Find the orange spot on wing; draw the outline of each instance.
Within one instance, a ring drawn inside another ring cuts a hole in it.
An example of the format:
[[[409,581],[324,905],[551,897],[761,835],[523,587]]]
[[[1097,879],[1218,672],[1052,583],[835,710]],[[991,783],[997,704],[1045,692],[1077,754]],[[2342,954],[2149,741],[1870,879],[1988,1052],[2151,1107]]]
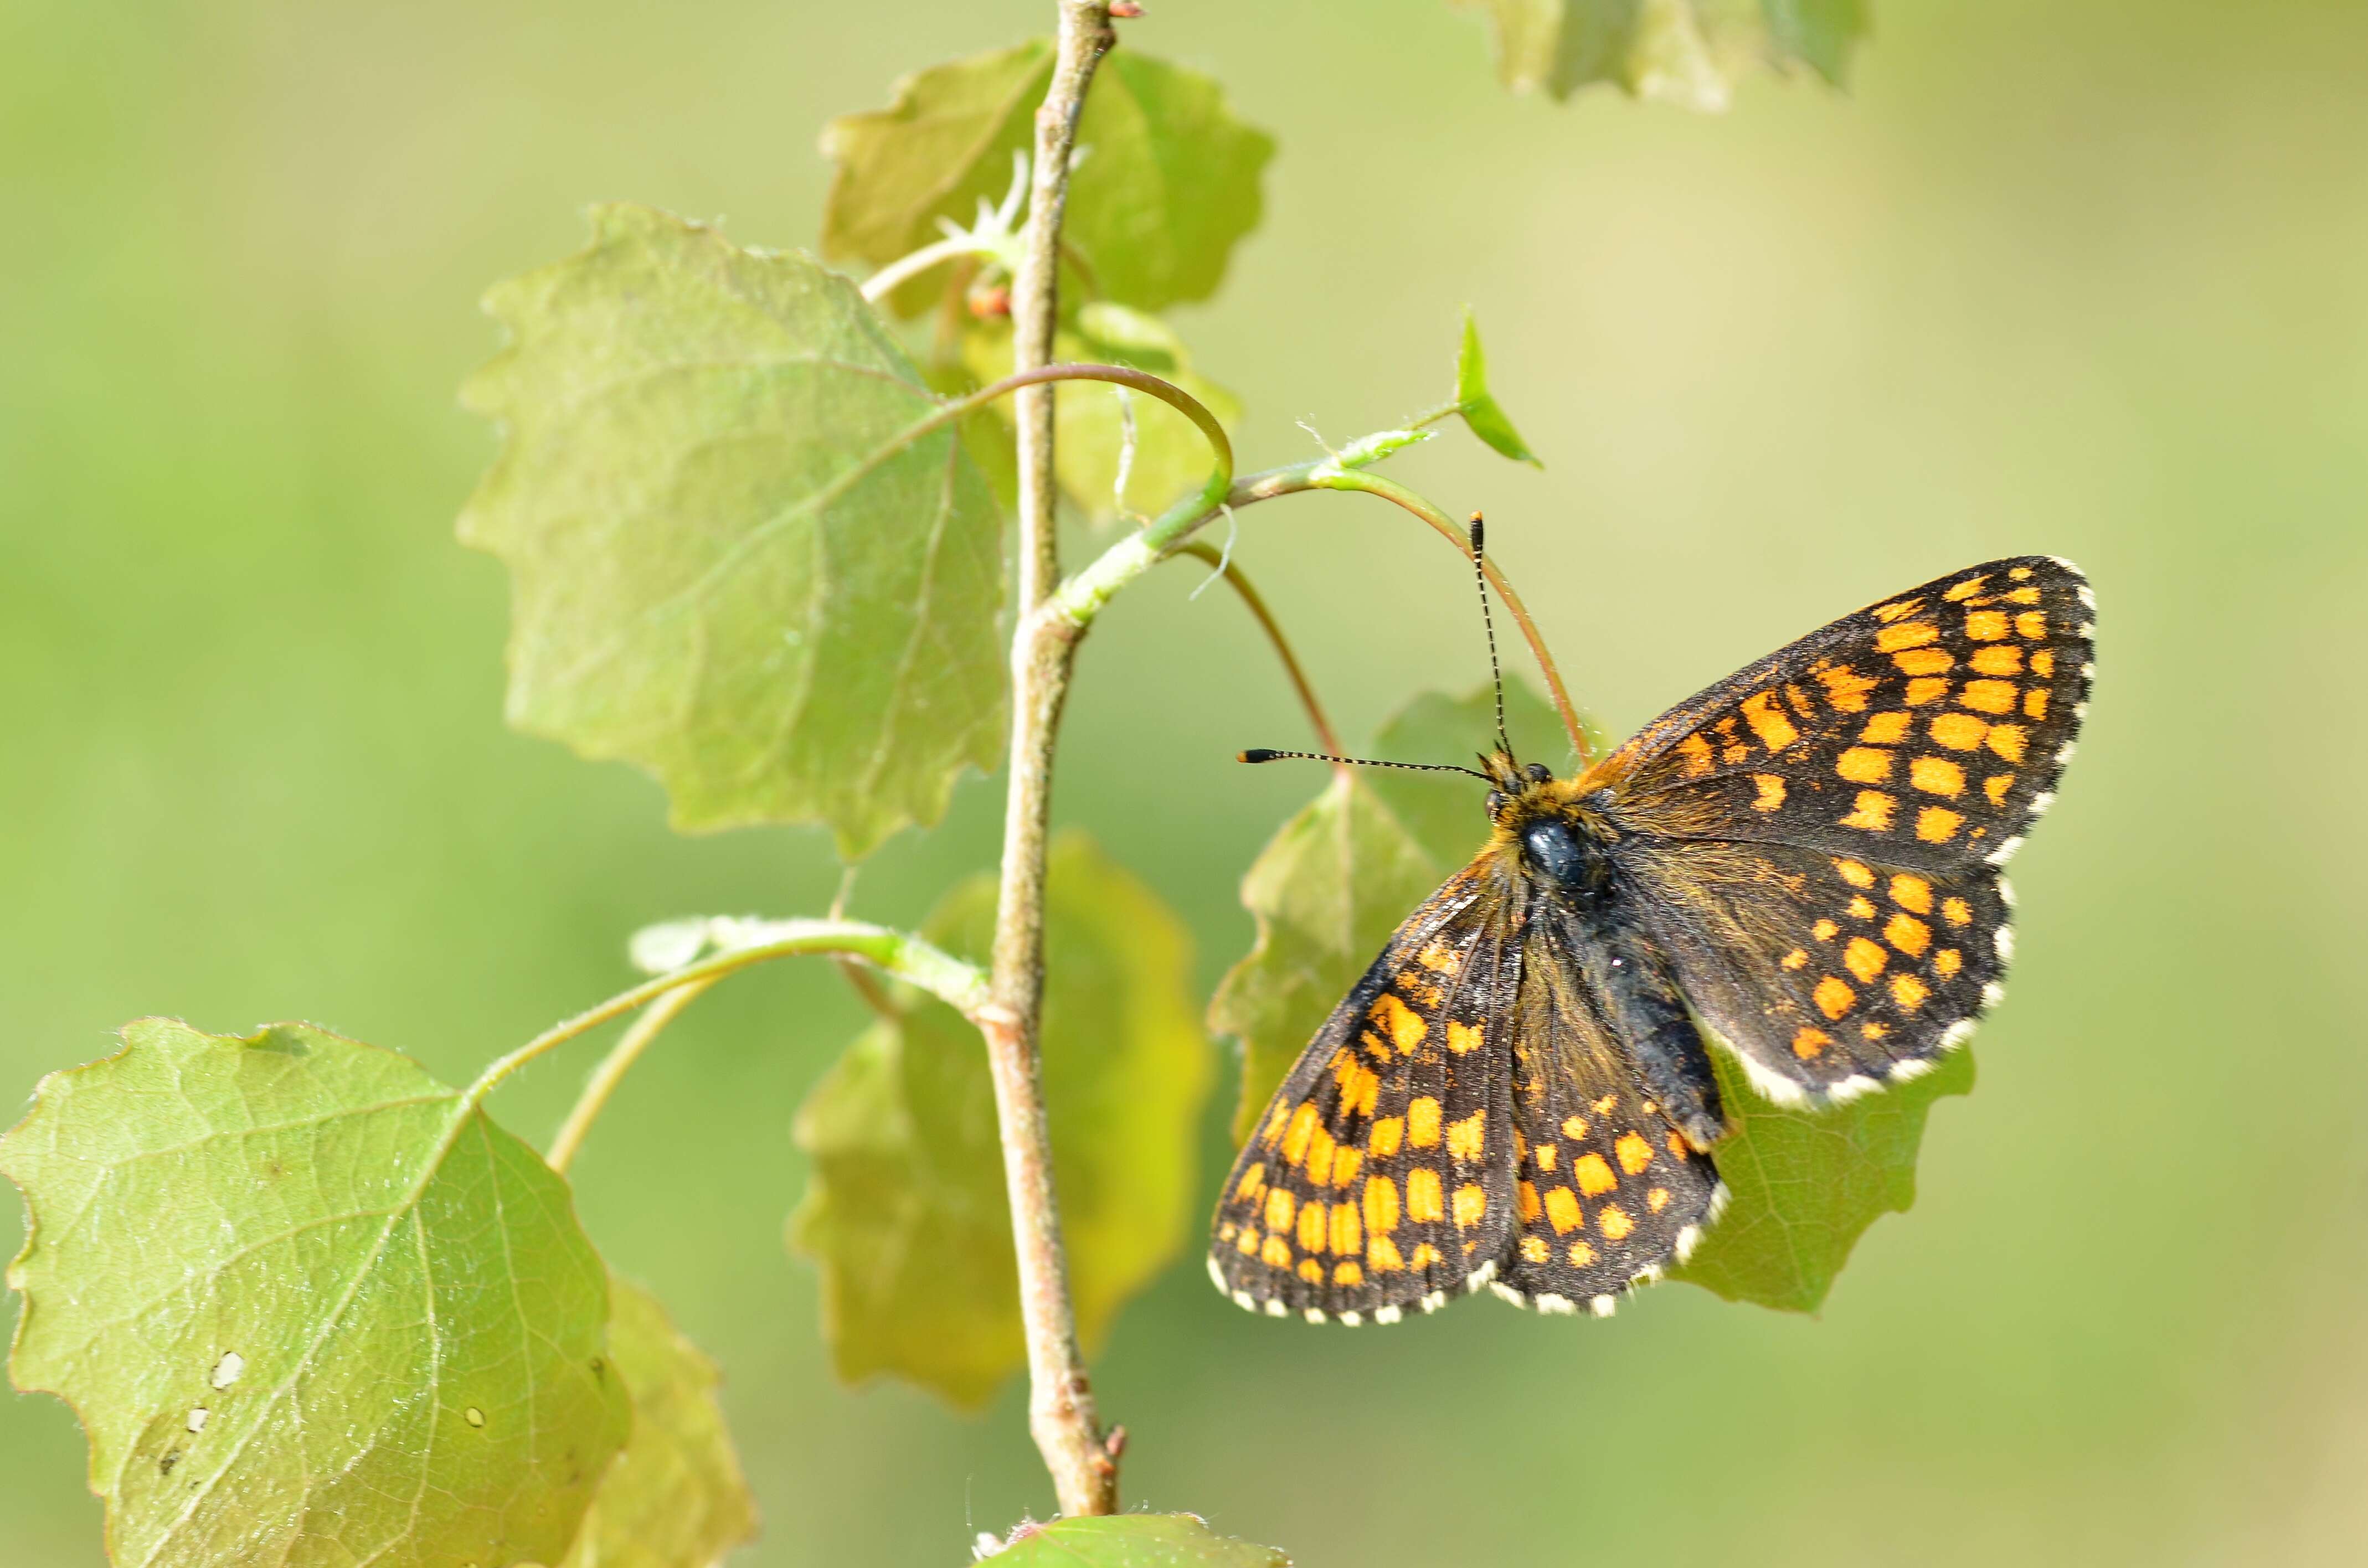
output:
[[[1362,1239],[1359,1210],[1356,1204],[1344,1202],[1331,1205],[1329,1219],[1329,1238],[1332,1251],[1338,1254],[1353,1256],[1362,1250]]]
[[[1484,1189],[1478,1184],[1466,1184],[1458,1187],[1453,1198],[1453,1216],[1458,1228],[1468,1228],[1477,1225],[1486,1215],[1486,1202]]]
[[[1367,1155],[1375,1160],[1388,1160],[1397,1153],[1404,1139],[1405,1123],[1403,1119],[1395,1117],[1375,1120],[1368,1132]]]
[[[1902,872],[1891,878],[1890,893],[1895,902],[1916,914],[1929,914],[1932,906],[1932,891],[1930,883],[1922,877]]]
[[[1885,938],[1896,948],[1911,958],[1919,956],[1930,943],[1930,927],[1924,923],[1907,914],[1900,914],[1893,916],[1884,928]]]
[[[1975,672],[1980,675],[2001,676],[2016,675],[2021,671],[2023,654],[2021,647],[2011,644],[1998,644],[1980,648],[1972,654],[1969,662]]]
[[[1916,835],[1921,841],[1937,844],[1950,842],[1964,820],[1962,814],[1941,807],[1928,806],[1919,810],[1916,828]]]
[[[1565,1119],[1561,1125],[1561,1130],[1564,1135],[1574,1140],[1582,1139],[1586,1136],[1588,1130],[1588,1123],[1580,1117],[1574,1115]]]
[[[1442,1256],[1437,1247],[1429,1243],[1422,1243],[1416,1246],[1410,1258],[1410,1267],[1417,1270],[1434,1267],[1442,1261]]]
[[[1986,737],[1989,748],[2004,760],[2019,764],[2024,759],[2027,743],[2027,732],[2020,725],[2009,723],[1991,726]]]
[[[1810,1060],[1819,1055],[1831,1041],[1831,1037],[1823,1030],[1811,1027],[1804,1027],[1798,1030],[1790,1044],[1794,1054],[1804,1060]]]
[[[1631,1131],[1622,1135],[1615,1143],[1614,1152],[1623,1171],[1634,1176],[1645,1169],[1655,1156],[1649,1141],[1637,1132]]]
[[[1885,603],[1876,607],[1871,611],[1879,620],[1889,623],[1913,614],[1921,608],[1923,601],[1918,597]]]
[[[1836,771],[1844,779],[1858,783],[1878,783],[1888,778],[1893,759],[1890,752],[1864,747],[1852,747],[1842,752],[1836,761]]]
[[[1751,776],[1757,792],[1751,809],[1763,812],[1771,812],[1781,808],[1786,797],[1785,781],[1780,776],[1765,773],[1757,773]]]
[[[1867,722],[1859,738],[1861,742],[1877,744],[1895,744],[1905,738],[1911,722],[1911,714],[1895,710],[1873,715]]]
[[[1684,764],[1684,775],[1688,778],[1699,778],[1713,772],[1714,761],[1710,744],[1700,733],[1687,735],[1677,746],[1677,750]]]
[[[1245,1169],[1235,1189],[1235,1198],[1245,1202],[1255,1202],[1265,1187],[1266,1165],[1261,1161],[1253,1163]]]
[[[1890,987],[1896,1003],[1905,1011],[1915,1012],[1930,995],[1929,987],[1914,974],[1903,971],[1893,977]]]
[[[1956,661],[1944,650],[1935,647],[1902,650],[1892,656],[1895,666],[1904,675],[1926,676],[1941,675],[1951,670]]]
[[[2030,667],[2034,674],[2044,678],[2052,678],[2055,665],[2053,650],[2043,648],[2032,652],[2030,658]]]
[[[1408,1142],[1416,1148],[1434,1147],[1439,1143],[1441,1122],[1441,1103],[1434,1096],[1417,1096],[1408,1103],[1406,1117]]]
[[[1830,1020],[1838,1019],[1847,1013],[1855,1002],[1855,994],[1848,984],[1835,976],[1827,976],[1821,979],[1813,993],[1813,999],[1819,1009]]]
[[[1985,779],[1984,786],[1986,796],[1994,807],[2003,807],[2013,784],[2015,776],[2011,773],[1990,776]]]
[[[1362,1203],[1365,1225],[1370,1233],[1380,1235],[1395,1231],[1399,1220],[1399,1197],[1395,1182],[1388,1176],[1379,1175],[1367,1177],[1363,1189]]]
[[[1964,768],[1956,762],[1937,756],[1918,756],[1911,759],[1910,780],[1913,787],[1921,791],[1953,798],[1963,793],[1965,782]]]
[[[1918,677],[1909,681],[1903,699],[1911,706],[1924,706],[1942,699],[1948,694],[1950,684],[1945,677]]]
[[[1847,912],[1856,919],[1871,919],[1876,912],[1873,903],[1862,895],[1854,895],[1850,901],[1847,906]]]
[[[1444,1216],[1442,1189],[1438,1172],[1427,1167],[1419,1167],[1408,1172],[1406,1186],[1406,1214],[1417,1222],[1436,1222]]]
[[[1878,650],[1886,653],[1920,646],[1934,642],[1938,636],[1938,628],[1928,621],[1909,621],[1884,627],[1876,632],[1873,642]]]
[[[1293,1110],[1282,1141],[1281,1153],[1287,1162],[1296,1165],[1303,1159],[1317,1125],[1316,1108],[1311,1102],[1303,1102]]]
[[[1973,917],[1969,903],[1962,898],[1952,897],[1945,900],[1942,906],[1944,917],[1952,926],[1963,926],[1970,923]]]
[[[2036,641],[2044,639],[2047,634],[2047,618],[2044,612],[2034,610],[2020,613],[2015,619],[2015,628],[2019,635],[2028,640]]]
[[[1305,1161],[1307,1178],[1313,1184],[1320,1186],[1329,1182],[1333,1159],[1337,1145],[1329,1131],[1320,1125],[1315,1129],[1310,1140]]]
[[[1327,1206],[1325,1202],[1311,1200],[1303,1207],[1298,1218],[1296,1233],[1301,1251],[1318,1254],[1325,1249],[1328,1233]]]
[[[1656,1214],[1666,1209],[1671,1199],[1670,1192],[1665,1187],[1654,1187],[1648,1192],[1646,1200],[1648,1209]]]
[[[1544,1208],[1548,1222],[1558,1234],[1576,1229],[1582,1223],[1582,1211],[1578,1201],[1569,1188],[1558,1186],[1549,1189],[1545,1196]]]
[[[1830,940],[1839,931],[1839,926],[1833,920],[1821,918],[1814,924],[1812,929],[1813,937],[1821,941]]]
[[[2025,716],[2034,721],[2044,720],[2050,698],[2049,689],[2040,687],[2033,687],[2024,692],[2022,706]]]
[[[1825,687],[1827,700],[1836,710],[1847,712],[1860,712],[1866,710],[1868,694],[1873,691],[1879,683],[1873,679],[1861,676],[1847,665],[1815,672],[1815,678]]]
[[[1333,1276],[1334,1283],[1340,1286],[1355,1286],[1362,1283],[1364,1278],[1363,1269],[1357,1261],[1349,1260],[1336,1264]]]
[[[1834,869],[1843,881],[1853,887],[1862,889],[1871,888],[1875,881],[1875,874],[1870,867],[1853,858],[1837,858],[1830,861]]]
[[[1888,956],[1881,946],[1864,937],[1854,937],[1845,948],[1844,963],[1861,983],[1870,983],[1883,971],[1888,960]]]
[[[1973,577],[1960,581],[1945,591],[1943,597],[1952,602],[1964,600],[1980,593],[1987,581],[1987,574],[1978,574]]]
[[[1613,1190],[1617,1186],[1617,1180],[1607,1164],[1600,1154],[1589,1153],[1574,1161],[1571,1169],[1572,1177],[1581,1193],[1590,1198]]]
[[[1452,1124],[1447,1129],[1447,1143],[1452,1159],[1466,1164],[1476,1163],[1482,1158],[1486,1139],[1486,1113],[1484,1109]]]
[[[1410,1055],[1416,1051],[1428,1032],[1428,1026],[1424,1019],[1394,993],[1385,992],[1372,1005],[1368,1016],[1376,1023],[1382,1026],[1400,1052]]]
[[[1607,1205],[1598,1211],[1597,1227],[1610,1241],[1618,1242],[1628,1236],[1634,1229],[1633,1220],[1619,1205]]]
[[[1877,790],[1861,790],[1856,795],[1853,810],[1840,819],[1840,824],[1870,832],[1885,832],[1890,828],[1896,802],[1893,797]]]
[[[1584,1267],[1595,1262],[1595,1255],[1591,1245],[1582,1240],[1571,1243],[1565,1254],[1573,1267]]]
[[[1296,1271],[1300,1278],[1311,1284],[1321,1284],[1324,1275],[1322,1265],[1313,1257],[1304,1259],[1298,1264]]]
[[[1805,964],[1807,957],[1805,949],[1796,948],[1783,956],[1780,962],[1782,968],[1789,971],[1796,971]]]
[[[1277,1268],[1285,1268],[1290,1266],[1292,1256],[1290,1245],[1283,1237],[1269,1234],[1263,1244],[1260,1255],[1261,1260],[1269,1266]]]
[[[1978,641],[1994,641],[2006,637],[2009,628],[2008,618],[2004,612],[1994,609],[1968,610],[1965,617],[1965,632],[1969,638]]]
[[[1534,1223],[1540,1216],[1543,1208],[1534,1182],[1524,1180],[1517,1185],[1517,1214],[1523,1224]]]
[[[2003,715],[2012,712],[2018,697],[2017,689],[2011,682],[1990,679],[1980,679],[1967,682],[1958,699],[1963,706],[1984,713]]]
[[[1353,1147],[1342,1146],[1336,1150],[1333,1167],[1332,1186],[1344,1188],[1354,1183],[1362,1162],[1362,1152]]]
[[[1367,1265],[1377,1274],[1401,1271],[1406,1267],[1403,1258],[1393,1240],[1383,1235],[1369,1239],[1366,1256]]]
[[[1759,742],[1772,753],[1782,751],[1799,738],[1799,733],[1787,715],[1777,706],[1773,693],[1763,691],[1746,699],[1741,706],[1743,715]]]
[[[1436,972],[1452,976],[1459,972],[1461,960],[1455,952],[1442,940],[1435,938],[1417,954],[1418,962]]]
[[[1935,715],[1927,729],[1933,742],[1951,750],[1970,751],[1978,747],[1989,727],[1986,722],[1970,714],[1952,711]]]
[[[1255,1227],[1247,1227],[1241,1233],[1235,1244],[1237,1251],[1245,1256],[1258,1256],[1261,1240],[1260,1233]]]
[[[1952,978],[1959,972],[1962,967],[1962,956],[1957,949],[1945,949],[1934,954],[1933,965],[1935,971],[1943,979]]]
[[[1520,1251],[1524,1259],[1532,1263],[1544,1263],[1550,1256],[1550,1246],[1543,1239],[1536,1236],[1524,1236],[1520,1243]]]
[[[1451,1051],[1459,1055],[1467,1054],[1480,1046],[1483,1040],[1483,1032],[1478,1027],[1452,1020],[1448,1027],[1448,1045]]]

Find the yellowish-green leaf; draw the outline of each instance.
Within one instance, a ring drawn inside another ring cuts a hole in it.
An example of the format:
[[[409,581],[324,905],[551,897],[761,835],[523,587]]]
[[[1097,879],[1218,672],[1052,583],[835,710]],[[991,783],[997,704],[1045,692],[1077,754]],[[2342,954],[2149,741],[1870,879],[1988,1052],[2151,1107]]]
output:
[[[1187,417],[1162,401],[1101,382],[1071,381],[1055,387],[1055,477],[1072,502],[1096,520],[1156,515],[1179,497],[1204,485],[1215,460],[1207,438]],[[1117,364],[1147,371],[1174,383],[1206,405],[1230,432],[1239,423],[1240,404],[1228,391],[1194,371],[1186,345],[1158,318],[1118,305],[1095,302],[1078,312],[1076,325],[1057,334],[1055,358]],[[1009,323],[975,326],[965,335],[964,363],[981,385],[1010,374],[1013,360]],[[1122,496],[1117,487],[1130,406],[1134,428],[1134,448]],[[1007,426],[1014,416],[1010,399],[996,405]],[[1007,434],[997,449],[1010,449]]]
[[[1486,359],[1474,314],[1467,306],[1458,359],[1455,401],[1456,409],[1476,437],[1505,457],[1543,468],[1543,461],[1529,449],[1488,388]]]
[[[634,1426],[628,1444],[606,1473],[563,1568],[707,1568],[755,1536],[757,1517],[716,1396],[718,1376],[712,1362],[677,1331],[656,1299],[638,1287],[610,1276],[609,1360],[632,1398]]]
[[[1928,1112],[1940,1096],[1970,1094],[1976,1075],[1971,1052],[1961,1048],[1925,1076],[1829,1110],[1785,1109],[1760,1098],[1725,1051],[1713,1051],[1723,1096],[1736,1131],[1715,1150],[1716,1164],[1732,1197],[1727,1210],[1688,1263],[1670,1275],[1702,1286],[1726,1299],[1807,1313],[1821,1304],[1861,1233],[1885,1212],[1905,1212],[1915,1200],[1915,1168]]]
[[[1611,83],[1634,96],[1705,112],[1725,109],[1739,79],[1756,70],[1785,71],[1804,63],[1837,87],[1843,84],[1850,49],[1869,29],[1865,0],[1453,0],[1488,14],[1496,30],[1498,74],[1508,88],[1543,91],[1559,99],[1591,83]]]
[[[895,1011],[860,1037],[800,1108],[794,1134],[814,1165],[807,1195],[791,1221],[793,1244],[821,1265],[827,1331],[838,1372],[850,1381],[884,1371],[919,1382],[962,1406],[982,1404],[1025,1358],[992,1084],[979,1035],[944,1005],[900,993]],[[1172,1260],[1194,1221],[1195,1136],[1212,1068],[1191,1001],[1190,944],[1181,925],[1152,892],[1075,833],[1056,840],[1050,863],[1042,1074],[1080,1341],[1092,1355],[1104,1341],[1119,1308]],[[926,934],[952,952],[983,959],[991,942],[995,881],[981,876],[954,890],[928,922]]]
[[[736,248],[715,232],[643,207],[596,208],[592,245],[571,258],[497,287],[487,299],[513,342],[468,383],[468,403],[505,426],[507,443],[460,520],[462,540],[502,557],[514,577],[509,715],[518,727],[649,768],[666,785],[677,826],[699,829],[761,823],[826,822],[845,857],[860,857],[902,825],[937,821],[963,767],[994,767],[1003,744],[1000,521],[985,484],[951,427],[916,433],[941,406],[850,283],[803,257]]]
[[[1005,1568],[1291,1568],[1291,1559],[1280,1551],[1213,1534],[1195,1515],[1136,1515],[1062,1519],[1042,1527],[1023,1527],[1002,1551],[984,1560]]]
[[[114,1561],[165,1568],[251,1562],[303,1565],[558,1562],[632,1420],[625,1387],[609,1361],[606,1271],[576,1223],[565,1183],[467,1098],[402,1056],[293,1023],[232,1039],[152,1018],[128,1026],[118,1055],[44,1079],[29,1116],[0,1142],[0,1167],[26,1196],[29,1236],[8,1278],[24,1301],[10,1370],[18,1388],[53,1392],[74,1406],[90,1440],[89,1485],[105,1501]]]
[[[1275,150],[1271,138],[1236,119],[1212,79],[1129,48],[1106,57],[1096,73],[1079,126],[1078,151],[1065,210],[1064,241],[1090,295],[1146,310],[1207,298],[1219,286],[1233,245],[1259,222],[1261,169]],[[1032,117],[1051,75],[1052,46],[1038,40],[929,68],[898,82],[889,108],[836,119],[824,131],[823,151],[837,165],[824,219],[824,255],[883,266],[939,239],[939,219],[970,223],[981,200],[1000,201],[1010,183],[1013,154],[1032,149]],[[909,316],[935,303],[946,281],[943,267],[924,272],[892,293],[894,308]]]

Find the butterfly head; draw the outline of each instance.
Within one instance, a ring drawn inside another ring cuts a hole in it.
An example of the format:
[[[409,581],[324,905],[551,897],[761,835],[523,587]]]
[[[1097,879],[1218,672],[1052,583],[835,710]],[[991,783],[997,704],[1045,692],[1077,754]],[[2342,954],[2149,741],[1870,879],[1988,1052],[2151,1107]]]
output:
[[[1486,803],[1492,828],[1492,846],[1500,854],[1515,858],[1523,869],[1577,892],[1601,890],[1611,875],[1607,847],[1618,835],[1600,811],[1576,794],[1573,780],[1558,779],[1543,763],[1520,766],[1502,752],[1484,760],[1492,787]]]

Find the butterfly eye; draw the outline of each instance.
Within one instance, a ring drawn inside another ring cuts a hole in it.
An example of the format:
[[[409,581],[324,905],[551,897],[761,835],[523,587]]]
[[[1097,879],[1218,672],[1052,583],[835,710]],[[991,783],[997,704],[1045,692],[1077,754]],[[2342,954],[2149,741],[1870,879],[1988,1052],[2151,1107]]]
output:
[[[1551,782],[1554,777],[1551,767],[1542,763],[1531,763],[1526,767],[1526,775],[1532,783],[1542,784]]]

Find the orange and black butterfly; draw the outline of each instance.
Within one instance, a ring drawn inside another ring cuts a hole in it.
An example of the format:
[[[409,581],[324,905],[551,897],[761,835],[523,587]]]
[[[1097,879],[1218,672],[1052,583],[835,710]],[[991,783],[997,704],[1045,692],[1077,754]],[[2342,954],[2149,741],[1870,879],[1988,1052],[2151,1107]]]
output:
[[[1705,1038],[1733,1053],[1760,1093],[1782,1102],[1835,1103],[1928,1072],[1997,1001],[2011,947],[2011,893],[2001,869],[2050,802],[2084,715],[2090,685],[2094,596],[2068,562],[2032,555],[1968,567],[1835,621],[1680,704],[1573,779],[1517,761],[1504,741],[1484,762],[1489,837],[1474,858],[1407,917],[1285,1077],[1233,1168],[1216,1211],[1210,1266],[1220,1288],[1244,1308],[1316,1321],[1390,1323],[1484,1285],[1540,1311],[1611,1312],[1619,1295],[1684,1258],[1724,1206],[1716,1149],[1727,1128]]]

